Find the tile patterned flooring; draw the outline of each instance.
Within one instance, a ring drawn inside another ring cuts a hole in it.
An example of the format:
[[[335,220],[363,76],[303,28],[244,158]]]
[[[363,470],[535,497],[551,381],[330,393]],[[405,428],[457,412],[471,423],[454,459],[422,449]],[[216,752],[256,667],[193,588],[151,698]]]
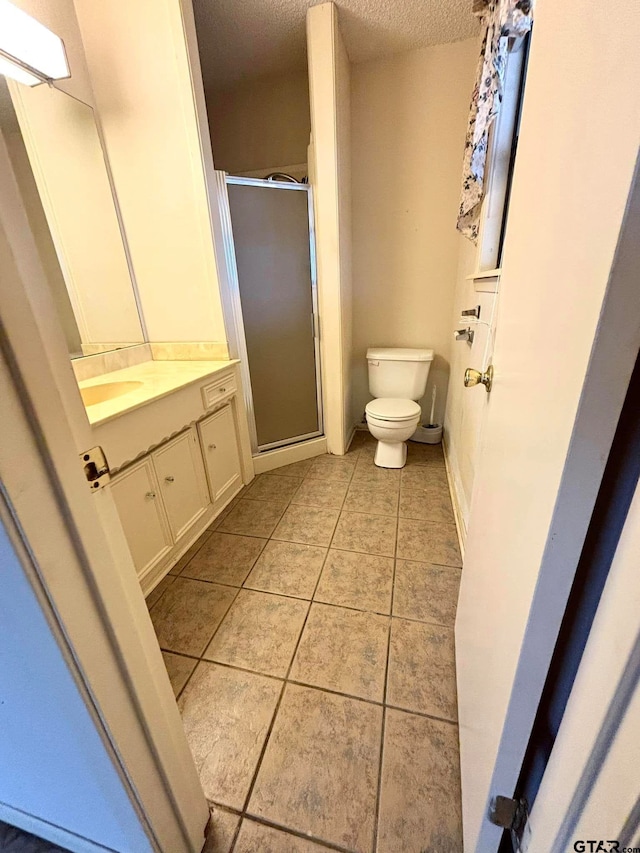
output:
[[[212,805],[213,828],[205,849],[209,853],[319,853],[325,849],[355,853],[458,853],[462,850],[453,629],[461,563],[441,448],[410,443],[407,466],[401,471],[377,469],[373,463],[375,443],[367,433],[358,433],[346,457],[321,456],[261,475],[234,500],[147,599],[150,611],[205,792]]]

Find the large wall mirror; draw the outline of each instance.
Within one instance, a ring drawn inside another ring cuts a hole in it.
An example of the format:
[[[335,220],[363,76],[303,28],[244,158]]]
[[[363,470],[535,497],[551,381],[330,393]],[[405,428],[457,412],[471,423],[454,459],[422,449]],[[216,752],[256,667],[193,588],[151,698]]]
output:
[[[0,78],[0,129],[6,144],[43,267],[52,291],[71,357],[79,357],[143,343],[145,336],[116,202],[92,108],[60,90],[44,84],[31,88]]]

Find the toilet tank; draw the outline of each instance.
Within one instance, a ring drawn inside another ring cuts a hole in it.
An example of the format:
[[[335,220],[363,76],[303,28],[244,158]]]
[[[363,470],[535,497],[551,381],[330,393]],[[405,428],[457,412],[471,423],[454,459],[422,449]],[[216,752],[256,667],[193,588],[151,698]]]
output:
[[[391,398],[410,399],[416,401],[422,398],[425,392],[430,366],[434,356],[433,349],[387,348],[369,348],[367,353],[369,384],[369,392],[376,398]]]

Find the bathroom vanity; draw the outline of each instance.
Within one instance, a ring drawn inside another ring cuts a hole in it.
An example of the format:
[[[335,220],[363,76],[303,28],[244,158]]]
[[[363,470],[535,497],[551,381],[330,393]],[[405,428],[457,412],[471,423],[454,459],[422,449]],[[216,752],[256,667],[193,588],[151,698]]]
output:
[[[79,382],[95,441],[105,452],[112,473],[111,490],[143,590],[147,594],[163,577],[253,475],[237,361],[149,361]]]

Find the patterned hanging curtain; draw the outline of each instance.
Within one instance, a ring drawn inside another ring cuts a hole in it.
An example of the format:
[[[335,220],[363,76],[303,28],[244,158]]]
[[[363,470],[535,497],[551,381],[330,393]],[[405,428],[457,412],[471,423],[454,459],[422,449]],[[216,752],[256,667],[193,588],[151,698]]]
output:
[[[464,156],[461,199],[457,224],[458,230],[470,239],[477,243],[480,211],[484,188],[484,177],[487,154],[489,128],[499,111],[502,96],[509,38],[522,37],[531,29],[533,17],[533,0],[472,0],[474,14],[480,18],[484,33],[475,85],[472,96]]]

